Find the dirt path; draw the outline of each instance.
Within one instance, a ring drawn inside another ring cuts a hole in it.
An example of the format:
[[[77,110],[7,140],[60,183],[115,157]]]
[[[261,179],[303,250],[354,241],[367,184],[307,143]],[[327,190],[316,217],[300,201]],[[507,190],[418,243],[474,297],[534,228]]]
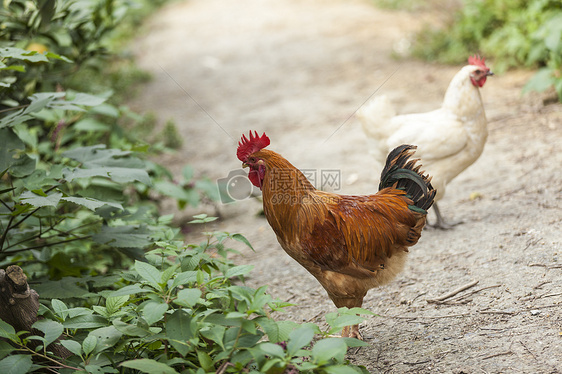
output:
[[[390,57],[407,47],[407,38],[432,14],[385,11],[373,8],[369,1],[321,0],[196,0],[172,4],[151,18],[145,35],[133,45],[140,65],[154,74],[154,79],[132,103],[134,108],[156,112],[161,121],[173,117],[185,139],[184,149],[164,161],[177,173],[186,162],[210,178],[222,178],[241,166],[234,153],[239,136],[251,129],[266,131],[272,141],[271,147],[302,169],[341,170],[343,193],[372,194],[379,171],[371,160],[361,128],[351,114],[389,77],[379,92],[389,95],[402,113],[431,110],[439,106],[447,85],[459,67],[432,65],[410,60],[398,62]],[[364,365],[374,373],[562,373],[562,233],[562,105],[543,106],[540,97],[520,97],[520,90],[530,73],[516,72],[490,78],[482,92],[489,121],[490,137],[482,157],[450,185],[440,206],[446,217],[467,222],[451,231],[426,230],[419,244],[410,251],[408,267],[391,285],[370,291],[363,306],[378,314],[361,325],[369,346],[348,357],[352,362]],[[324,312],[336,309],[315,280],[283,252],[264,218],[257,215],[261,203],[254,198],[219,208],[224,218],[213,229],[244,233],[256,248],[256,253],[248,251],[236,262],[256,264],[249,285],[268,284],[272,295],[299,305],[278,318],[323,323]],[[427,302],[473,280],[479,284],[459,294],[466,297],[440,304]]]

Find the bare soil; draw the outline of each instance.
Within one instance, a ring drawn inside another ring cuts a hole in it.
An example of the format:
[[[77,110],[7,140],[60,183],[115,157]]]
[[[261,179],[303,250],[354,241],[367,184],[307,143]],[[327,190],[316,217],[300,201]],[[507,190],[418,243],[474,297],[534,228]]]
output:
[[[179,175],[184,164],[191,164],[199,175],[222,179],[241,166],[235,155],[238,138],[250,130],[266,131],[272,142],[271,147],[301,169],[341,171],[341,194],[366,194],[375,192],[380,168],[369,156],[366,141],[354,113],[375,91],[389,95],[401,113],[428,111],[438,107],[449,82],[460,66],[442,66],[399,57],[408,49],[409,37],[427,21],[438,19],[442,14],[428,8],[413,12],[376,9],[368,0],[193,0],[170,4],[154,15],[133,46],[139,64],[155,77],[130,104],[137,109],[155,112],[160,120],[174,119],[186,143],[182,150],[161,160]],[[548,103],[548,95],[521,95],[521,89],[533,72],[515,71],[491,77],[482,91],[489,124],[489,140],[480,159],[450,184],[439,206],[447,219],[465,221],[450,231],[425,230],[420,242],[410,251],[407,268],[391,285],[369,291],[363,306],[377,314],[360,325],[369,347],[348,354],[349,361],[366,366],[371,373],[562,373],[562,105]],[[256,265],[248,282],[250,286],[268,285],[271,295],[298,305],[275,317],[323,324],[325,312],[336,310],[322,288],[306,271],[284,253],[260,211],[260,200],[253,198],[215,208],[205,207],[178,212],[180,220],[204,210],[223,217],[208,229],[243,233],[257,251],[244,249],[236,262]],[[475,280],[479,283],[439,303],[430,301]],[[198,234],[192,231],[187,240],[197,240]]]

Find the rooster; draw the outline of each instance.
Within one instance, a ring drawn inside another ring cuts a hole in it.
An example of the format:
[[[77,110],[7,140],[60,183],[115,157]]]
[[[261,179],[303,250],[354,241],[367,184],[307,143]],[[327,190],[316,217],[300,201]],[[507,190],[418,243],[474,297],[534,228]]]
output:
[[[282,248],[319,281],[336,307],[361,307],[364,297],[369,289],[386,284],[404,268],[408,247],[416,245],[426,221],[427,209],[431,207],[435,194],[429,176],[422,174],[416,160],[410,160],[416,146],[403,145],[390,152],[382,174],[378,192],[373,195],[360,196],[340,195],[317,190],[297,168],[279,154],[264,148],[271,143],[265,132],[261,137],[250,132],[249,138],[243,135],[237,150],[237,157],[249,171],[248,176],[251,183],[262,190],[264,213]],[[342,337],[362,338],[357,324],[342,330]]]
[[[388,151],[400,144],[416,144],[418,148],[417,155],[423,162],[425,169],[432,177],[432,183],[437,190],[436,201],[444,196],[446,186],[449,182],[477,160],[482,153],[487,137],[487,121],[479,89],[484,86],[488,76],[494,75],[485,64],[485,59],[478,56],[468,58],[469,65],[463,67],[453,78],[446,92],[441,108],[430,112],[413,114],[396,115],[394,108],[385,96],[378,96],[358,111],[357,115],[362,124],[364,132],[369,140],[371,153],[382,165]],[[446,223],[442,217],[436,202],[434,208],[437,218],[435,227],[443,229],[451,228],[455,223]]]

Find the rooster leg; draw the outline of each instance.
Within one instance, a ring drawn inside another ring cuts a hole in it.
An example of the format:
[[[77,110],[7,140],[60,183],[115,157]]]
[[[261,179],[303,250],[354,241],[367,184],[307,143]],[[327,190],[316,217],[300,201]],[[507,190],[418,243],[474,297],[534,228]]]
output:
[[[464,222],[460,221],[451,223],[447,223],[443,218],[438,207],[437,202],[433,202],[433,208],[435,212],[437,221],[433,224],[431,224],[427,223],[427,226],[433,228],[445,230],[451,229],[455,226]]]
[[[365,294],[359,297],[340,297],[330,294],[329,294],[332,300],[337,308],[346,307],[348,308],[361,307],[363,302],[363,298]],[[341,337],[355,338],[360,340],[364,340],[363,337],[359,331],[359,326],[360,325],[356,324],[351,326],[345,326],[342,330]]]
[[[355,325],[349,326],[345,326],[342,331],[341,337],[344,337],[355,338],[363,341],[364,339],[362,335],[359,330],[359,325],[357,324]]]

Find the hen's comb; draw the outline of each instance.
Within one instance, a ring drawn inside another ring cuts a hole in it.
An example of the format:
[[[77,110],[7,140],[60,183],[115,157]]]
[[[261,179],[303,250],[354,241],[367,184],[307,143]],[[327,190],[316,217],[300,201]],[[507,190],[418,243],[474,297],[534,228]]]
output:
[[[468,58],[468,62],[470,65],[479,66],[485,69],[489,69],[485,64],[485,58],[482,58],[478,55],[473,55],[475,56],[471,56]]]
[[[255,130],[253,135],[251,130],[249,134],[249,139],[243,134],[237,150],[237,156],[240,161],[245,162],[249,155],[260,150],[264,148],[270,144],[270,140],[264,132],[261,138]]]

